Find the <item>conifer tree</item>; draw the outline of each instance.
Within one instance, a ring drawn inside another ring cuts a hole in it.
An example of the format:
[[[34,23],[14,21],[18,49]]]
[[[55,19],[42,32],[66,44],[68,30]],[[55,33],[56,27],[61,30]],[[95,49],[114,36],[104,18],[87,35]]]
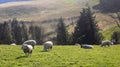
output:
[[[41,27],[33,25],[32,23],[30,27],[29,26],[30,39],[32,39],[36,40],[37,44],[42,44],[43,42],[44,36],[43,38],[44,32]]]
[[[29,36],[28,29],[24,22],[21,22],[22,26],[21,24],[22,28],[22,40],[23,42],[29,39]]]
[[[87,44],[99,44],[101,42],[102,38],[102,36],[100,32],[99,33],[99,28],[96,22],[95,21],[95,17],[93,17],[93,14],[95,13],[92,13],[89,7],[88,8],[84,8],[81,13],[81,16],[80,16],[78,21],[77,22],[74,33],[73,34],[73,43],[76,44],[74,43]]]
[[[43,32],[41,27],[37,26],[35,26],[35,33],[34,31],[35,35],[35,36],[37,44],[42,44],[43,42]]]
[[[67,38],[68,33],[65,26],[63,18],[61,18],[60,17],[59,22],[57,25],[57,31],[56,29],[57,33],[57,37],[56,41],[57,39],[57,44],[60,45],[66,45],[67,43],[68,36]]]
[[[23,43],[22,38],[22,28],[19,22],[15,19],[13,19],[11,24],[12,30],[12,35],[15,43],[18,44],[22,44]]]
[[[3,40],[2,36],[3,32],[3,25],[4,24],[0,23],[0,43],[1,45],[3,43],[2,38]]]
[[[2,36],[3,37],[2,40],[4,44],[11,44],[13,40],[12,39],[12,35],[10,26],[8,22],[4,22],[2,26],[3,27]]]
[[[35,28],[33,24],[31,24],[29,28],[29,33],[30,37],[28,38],[33,39],[35,40],[36,38],[35,39],[35,35],[34,31],[35,33]]]

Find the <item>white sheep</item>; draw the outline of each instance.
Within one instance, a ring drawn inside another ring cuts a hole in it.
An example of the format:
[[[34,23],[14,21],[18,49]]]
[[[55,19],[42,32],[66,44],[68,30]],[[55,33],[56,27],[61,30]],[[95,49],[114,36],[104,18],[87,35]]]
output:
[[[75,46],[80,46],[80,44],[78,43],[76,43]]]
[[[27,55],[25,56],[28,56],[32,54],[33,46],[31,45],[26,44],[22,44],[22,48],[23,52]]]
[[[17,44],[13,43],[9,45],[16,46],[16,45]]]
[[[106,46],[108,46],[109,48],[109,46],[114,44],[112,43],[114,42],[107,40],[101,42],[101,47]]]
[[[48,50],[52,49],[53,45],[53,42],[52,41],[48,41],[44,43],[44,51],[48,51]]]
[[[36,46],[36,41],[34,40],[28,40],[26,41],[22,44],[27,44],[32,45],[33,49],[34,49],[35,44]]]
[[[90,49],[94,48],[93,47],[92,45],[84,44],[83,45],[82,43],[81,48]]]

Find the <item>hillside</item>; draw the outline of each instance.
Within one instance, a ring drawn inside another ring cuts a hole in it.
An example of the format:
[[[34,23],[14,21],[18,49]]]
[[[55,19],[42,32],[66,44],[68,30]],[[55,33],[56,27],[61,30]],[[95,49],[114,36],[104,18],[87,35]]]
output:
[[[40,20],[41,22],[41,19],[44,20],[49,18],[50,19],[52,15],[52,18],[61,17],[59,16],[68,17],[78,15],[78,14],[80,10],[86,2],[87,1],[79,0],[69,0],[71,1],[65,0],[53,0],[51,1],[47,0],[41,1],[43,0],[37,0],[33,1],[29,1],[15,2],[11,2],[0,4],[0,19],[4,20],[9,19],[16,17],[21,20],[29,20],[38,21]]]
[[[95,9],[99,9],[101,12],[106,13],[112,13],[119,12],[120,6],[119,2],[120,4],[120,0],[108,0],[110,1],[106,0],[100,0],[100,3],[98,5],[94,6]]]
[[[17,18],[18,20],[31,21],[37,22],[37,26],[39,21],[40,26],[42,23],[42,25],[45,29],[47,33],[50,32],[50,33],[55,31],[54,30],[56,27],[56,23],[57,25],[56,21],[44,23],[43,21],[49,21],[60,18],[61,16],[66,19],[68,20],[65,20],[65,24],[69,26],[70,23],[74,21],[75,23],[77,19],[72,19],[74,20],[68,19],[72,17],[80,16],[80,13],[81,9],[85,7],[89,4],[91,7],[99,4],[99,0],[50,0],[52,1],[46,0],[36,0],[22,1],[18,0],[20,1],[11,0],[12,2],[7,1],[8,0],[2,0],[5,1],[7,2],[6,3],[2,3],[2,1],[0,2],[3,4],[0,4],[0,20],[1,20],[0,22],[14,18]],[[96,20],[98,23],[99,27],[103,30],[109,29],[109,28],[114,26],[115,24],[114,19],[109,16],[110,15],[113,13],[109,14],[106,14],[98,12],[100,11],[94,10],[92,11],[95,11],[96,19]],[[74,29],[73,30],[73,26],[72,26],[69,27],[70,31],[68,32],[72,32]],[[72,31],[70,30],[72,29]]]
[[[1,3],[0,6],[0,20],[2,21],[14,18],[16,18],[20,20],[35,21],[40,21],[38,22],[45,20],[57,18],[61,17],[61,16],[66,18],[75,16],[79,16],[80,14],[81,9],[87,5],[88,3],[92,6],[91,7],[100,3],[99,2],[98,0],[72,0],[67,1],[69,0],[51,0],[53,1],[45,0],[35,0],[29,1],[31,0],[27,1],[29,0],[25,1],[26,0],[22,1],[24,0],[1,0],[2,5]],[[96,18],[98,22],[104,22],[110,24],[107,22],[111,21],[110,22],[114,20],[112,19],[107,15],[106,14],[102,14],[98,12],[97,14],[96,12],[97,17],[98,18]],[[8,3],[2,3],[3,1],[6,2]],[[104,25],[104,24],[105,23],[101,24]],[[11,1],[13,2],[8,2]],[[106,18],[108,19],[105,19]]]

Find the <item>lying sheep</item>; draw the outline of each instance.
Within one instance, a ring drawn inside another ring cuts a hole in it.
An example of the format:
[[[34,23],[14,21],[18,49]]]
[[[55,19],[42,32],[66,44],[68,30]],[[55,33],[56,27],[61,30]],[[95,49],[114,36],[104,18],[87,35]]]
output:
[[[110,47],[108,46],[112,45],[114,45],[112,44],[114,43],[108,40],[103,41],[101,43],[101,47],[106,46]]]
[[[22,49],[26,56],[28,56],[32,54],[33,46],[32,45],[24,44],[22,45]]]
[[[9,45],[16,46],[16,45],[17,44],[13,43]]]
[[[44,51],[48,51],[48,50],[52,49],[53,45],[53,42],[52,41],[48,41],[44,43]]]
[[[80,44],[78,43],[76,43],[75,46],[80,46]]]
[[[94,48],[93,47],[92,45],[84,44],[83,45],[82,43],[81,48],[90,49]]]
[[[28,40],[26,41],[22,44],[27,44],[32,45],[32,46],[34,50],[34,45],[36,45],[36,41],[34,40]]]

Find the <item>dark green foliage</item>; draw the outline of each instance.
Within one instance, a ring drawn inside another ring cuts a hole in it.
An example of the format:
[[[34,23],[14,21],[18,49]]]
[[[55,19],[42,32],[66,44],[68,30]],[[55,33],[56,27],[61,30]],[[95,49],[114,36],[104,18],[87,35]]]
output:
[[[111,37],[111,40],[114,40],[114,44],[119,44],[120,42],[120,32],[119,31],[115,31],[115,33],[114,31]]]
[[[2,23],[4,24],[0,24],[0,43],[8,44],[12,43],[12,38],[10,26],[7,22]]]
[[[120,42],[120,29],[119,29],[116,31],[115,32],[115,28],[114,31],[112,35],[111,36],[111,40],[115,41],[114,42],[114,44],[119,44]],[[118,27],[119,28],[120,28],[120,13],[118,13],[120,12],[116,13],[117,17],[113,19],[117,19],[116,18],[118,19],[115,21]]]
[[[31,39],[37,39],[35,38],[35,34],[34,31],[35,33],[35,28],[33,24],[31,24],[29,28],[30,38]]]
[[[96,22],[95,21],[95,17],[93,17],[93,13],[91,12],[90,8],[86,8],[82,10],[84,11],[81,12],[81,16],[80,16],[78,21],[77,22],[77,26],[76,24],[75,30],[73,36],[73,41],[74,45],[75,43],[86,44],[99,44],[101,42],[102,38],[101,33],[100,34],[99,29]]]
[[[14,44],[16,41],[16,36],[15,29],[18,23],[18,22],[15,17],[11,22],[10,20],[11,24],[11,28],[13,40]]]
[[[15,18],[12,22],[11,28],[12,27],[13,38],[15,43],[18,44],[22,44],[23,43],[22,36],[22,28],[19,22],[18,22]]]
[[[0,24],[0,45],[2,42],[2,37],[3,33],[2,35],[3,29],[1,22]]]
[[[21,22],[22,24],[21,28],[22,26],[22,40],[23,42],[29,39],[29,34],[28,29],[24,22]]]
[[[56,38],[57,41],[57,44],[60,45],[66,45],[67,43],[67,39],[68,33],[65,26],[63,18],[61,18],[60,17],[59,22],[57,25],[57,31],[56,29],[57,33],[57,38],[56,36],[57,40]]]
[[[43,36],[44,32],[42,28],[38,26],[31,25],[29,28],[30,38],[31,39],[32,39],[36,40],[37,44],[42,44],[43,42]]]
[[[67,38],[68,36],[68,43],[69,45],[73,45],[74,44],[73,41],[73,35],[72,34],[68,34]]]
[[[29,27],[29,25],[24,24],[27,22],[23,21],[18,21],[14,18],[13,20],[6,22],[0,24],[0,44],[11,44],[12,43],[21,44],[25,41],[29,39],[33,39],[37,41],[37,44],[41,44],[43,41],[43,31],[41,27],[35,26],[33,25]]]

